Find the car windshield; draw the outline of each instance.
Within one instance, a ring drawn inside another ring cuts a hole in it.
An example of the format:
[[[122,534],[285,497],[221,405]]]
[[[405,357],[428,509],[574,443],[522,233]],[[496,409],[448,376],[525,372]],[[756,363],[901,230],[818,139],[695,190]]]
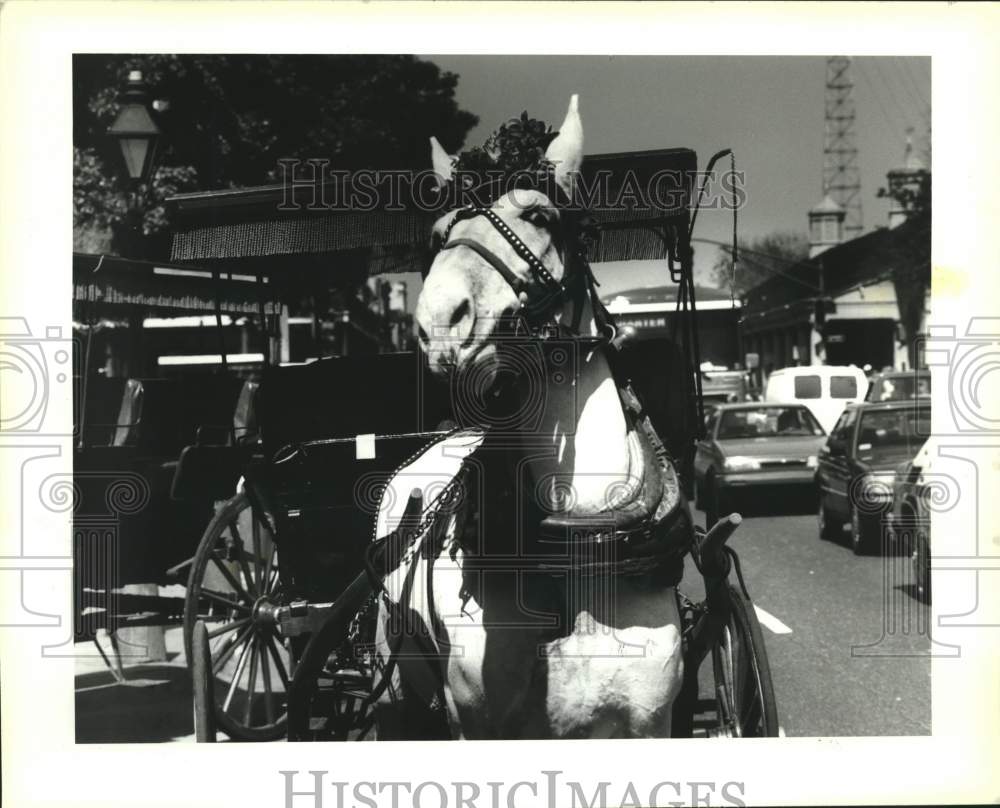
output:
[[[930,432],[930,413],[928,407],[870,411],[863,413],[857,435],[857,454],[859,459],[866,461],[878,460],[884,457],[905,455],[912,456],[920,449]]]
[[[929,375],[921,375],[907,374],[877,378],[873,383],[867,397],[868,401],[888,401],[907,400],[912,398],[929,396],[931,392],[931,381]]]
[[[771,406],[723,411],[721,415],[717,435],[718,440],[773,437],[822,436],[824,432],[809,410],[804,407],[784,407]]]

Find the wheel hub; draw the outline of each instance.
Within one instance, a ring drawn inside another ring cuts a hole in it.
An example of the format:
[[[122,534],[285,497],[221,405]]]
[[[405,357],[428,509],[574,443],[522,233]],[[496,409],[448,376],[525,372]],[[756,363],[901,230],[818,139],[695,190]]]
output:
[[[252,610],[252,620],[256,628],[260,630],[269,630],[273,631],[277,626],[278,622],[277,616],[278,606],[271,601],[267,596],[261,596],[254,604]]]

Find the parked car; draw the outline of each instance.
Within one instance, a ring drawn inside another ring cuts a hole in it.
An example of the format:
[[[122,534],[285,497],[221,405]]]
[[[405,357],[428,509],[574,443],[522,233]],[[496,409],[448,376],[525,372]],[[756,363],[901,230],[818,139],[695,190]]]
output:
[[[913,458],[898,467],[894,488],[892,509],[889,513],[892,538],[911,556],[915,591],[922,600],[929,600],[931,591],[930,572],[930,540],[931,516],[929,507],[930,493],[928,486],[928,476],[936,451],[933,438],[929,438]]]
[[[801,366],[775,370],[768,376],[764,398],[765,402],[799,402],[806,405],[827,432],[831,430],[842,412],[846,404],[863,400],[868,384],[867,378],[862,370],[854,366]]]
[[[806,406],[794,403],[784,404],[744,403],[718,405],[709,416],[706,426],[706,438],[697,443],[694,464],[695,506],[705,510],[710,525],[728,511],[733,497],[737,492],[764,487],[793,486],[804,488],[812,485],[819,450],[825,438],[825,431]]]
[[[929,397],[931,393],[931,377],[929,371],[924,370],[916,371],[883,371],[872,376],[868,388],[865,401],[876,402],[908,400],[920,397]]]
[[[851,548],[860,556],[881,547],[882,529],[892,505],[894,489],[899,465],[914,456],[929,434],[931,409],[925,401],[850,404],[839,418],[826,443],[820,450],[816,478],[819,494],[818,517],[820,538],[831,539],[843,534],[845,525],[850,525]]]

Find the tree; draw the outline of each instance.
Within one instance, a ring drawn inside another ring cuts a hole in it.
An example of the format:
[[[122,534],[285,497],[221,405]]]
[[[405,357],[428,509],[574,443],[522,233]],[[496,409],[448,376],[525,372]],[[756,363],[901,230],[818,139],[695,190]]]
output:
[[[454,97],[458,77],[414,56],[372,55],[324,56],[280,55],[158,55],[138,56],[79,54],[74,56],[74,160],[75,242],[79,246],[106,238],[119,250],[128,234],[125,212],[127,187],[121,177],[120,154],[105,133],[118,111],[118,95],[129,69],[141,69],[155,99],[163,99],[157,121],[163,133],[155,177],[142,191],[145,203],[141,231],[148,240],[166,232],[168,224],[162,200],[173,193],[261,184],[280,180],[280,159],[328,158],[336,168],[425,168],[428,162],[428,138],[434,134],[448,150],[457,151],[478,118],[458,107]]]
[[[894,199],[907,214],[907,220],[895,231],[905,237],[897,240],[892,261],[892,276],[903,333],[902,337],[907,344],[910,367],[917,367],[920,359],[917,355],[916,339],[923,325],[927,294],[931,283],[931,176],[928,170],[919,170],[896,180],[891,173],[889,187],[879,189],[878,196]]]
[[[748,241],[740,239],[737,246],[737,264],[735,282],[732,276],[732,249],[720,247],[718,256],[712,270],[712,279],[720,289],[729,289],[732,282],[738,297],[777,273],[785,271],[808,257],[809,243],[803,234],[791,232],[776,232]]]

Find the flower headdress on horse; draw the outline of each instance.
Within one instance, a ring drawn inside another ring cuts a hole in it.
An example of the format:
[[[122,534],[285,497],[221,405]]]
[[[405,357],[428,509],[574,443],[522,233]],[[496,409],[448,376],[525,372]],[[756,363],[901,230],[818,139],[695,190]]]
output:
[[[578,111],[578,100],[574,94],[561,130],[555,131],[543,121],[530,117],[527,111],[503,124],[488,137],[482,146],[474,147],[456,156],[449,155],[435,138],[431,138],[433,167],[439,181],[439,203],[442,210],[460,210],[452,224],[477,215],[493,216],[489,209],[513,190],[533,190],[541,192],[559,212],[560,243],[565,246],[564,260],[578,269],[557,285],[532,256],[514,244],[519,255],[532,264],[532,272],[541,276],[547,291],[542,300],[535,300],[528,310],[547,311],[557,301],[569,295],[578,297],[587,286],[592,290],[596,283],[587,261],[588,248],[598,232],[584,208],[577,203],[582,153],[583,134]],[[448,242],[450,227],[445,232],[442,241]],[[499,272],[507,275],[505,268],[497,265]],[[498,222],[493,222],[502,232],[505,228]],[[508,278],[514,287],[518,283]]]

